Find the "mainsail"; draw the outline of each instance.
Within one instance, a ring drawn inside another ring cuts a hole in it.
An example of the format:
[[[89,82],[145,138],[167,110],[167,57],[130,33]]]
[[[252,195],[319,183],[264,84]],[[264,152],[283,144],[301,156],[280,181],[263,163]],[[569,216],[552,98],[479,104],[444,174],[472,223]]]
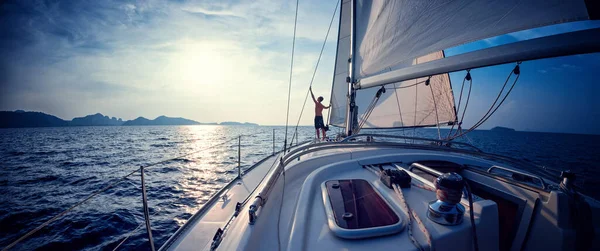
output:
[[[378,88],[357,90],[355,103],[359,108],[358,119],[365,119],[364,128],[389,128],[423,126],[433,126],[456,121],[450,82],[447,73],[431,76],[430,85],[414,84],[424,81],[427,77],[396,83],[380,79],[388,73],[414,66],[418,64],[444,58],[443,50],[462,44],[513,32],[566,22],[588,20],[597,13],[589,9],[585,1],[551,0],[530,0],[526,1],[510,0],[501,1],[441,0],[420,1],[398,0],[391,1],[379,0],[342,0],[342,7],[338,40],[338,47],[331,101],[332,105],[330,124],[343,127],[345,123],[348,104],[348,84],[345,77],[350,77],[354,83],[360,83],[361,79],[369,79],[378,78],[378,85],[368,85],[368,87],[383,85],[387,89],[367,119],[364,114],[366,108],[373,98]],[[350,72],[349,58],[353,58]]]

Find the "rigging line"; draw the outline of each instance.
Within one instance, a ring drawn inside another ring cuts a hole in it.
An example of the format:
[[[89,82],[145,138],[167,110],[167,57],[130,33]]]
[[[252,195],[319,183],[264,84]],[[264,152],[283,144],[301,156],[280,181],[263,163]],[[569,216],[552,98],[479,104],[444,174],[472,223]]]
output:
[[[384,92],[385,94],[385,88],[383,85],[377,92],[374,98],[369,105],[365,111],[365,113],[363,116],[363,117],[360,122],[357,130],[356,133],[359,133],[362,128],[372,113],[379,99]]]
[[[463,80],[461,87],[459,98],[458,106],[459,107],[455,108],[455,115],[457,115],[460,110],[461,103],[462,99],[464,86],[466,80],[466,76]],[[457,122],[453,123],[450,129],[446,138],[449,138],[453,130],[456,123],[458,123],[458,121],[455,121]]]
[[[262,183],[272,170],[275,165],[276,162],[277,164],[277,160],[281,158],[284,153],[283,151],[274,156],[274,160],[270,167],[258,184],[262,184]],[[256,191],[260,186],[257,185],[240,204],[240,208],[244,207],[251,197]],[[233,214],[225,225],[222,230],[224,231],[228,228],[231,221],[236,217],[238,217],[234,214]]]
[[[88,201],[92,198],[99,194],[120,183],[124,181],[128,177],[139,171],[139,168],[114,181],[103,188],[95,192],[88,196],[83,200],[79,202],[67,209],[55,216],[43,223],[41,225],[30,231],[1,250],[3,251],[7,250],[13,247],[20,242],[32,235],[51,223],[55,221],[69,212]]]
[[[144,220],[143,222],[139,224],[136,228],[129,232],[126,236],[113,250],[114,251],[118,250],[118,248],[128,240],[132,235],[134,233],[142,226],[146,224]],[[160,212],[164,212],[166,210],[156,210],[151,216],[155,216],[156,214]],[[174,203],[172,203],[168,206],[170,206],[174,205]]]
[[[477,125],[478,126],[482,125],[485,122],[492,116],[503,103],[506,99],[514,87],[520,75],[517,75],[517,76],[511,87],[507,93],[496,108],[491,112],[489,116],[485,118],[482,122]]]
[[[481,125],[489,119],[497,110],[503,103],[511,92],[516,84],[520,76],[520,74],[514,74],[517,75],[512,85],[504,97],[498,105],[491,112],[488,117],[484,117],[477,123],[472,127],[463,133],[456,135],[449,139],[450,140],[460,137],[472,131]],[[519,65],[517,65],[513,71],[512,70],[511,75],[515,70],[517,71],[521,71],[519,70],[518,69]]]
[[[278,246],[278,250],[281,250],[281,243],[280,228],[281,212],[282,212],[284,196],[286,184],[285,171],[285,167],[283,167],[282,174],[283,181],[281,195],[281,201],[279,207],[278,217],[277,222],[277,234]]]
[[[127,178],[141,170],[136,168],[135,170],[113,181],[103,188],[91,194],[81,201],[77,203],[55,216],[43,223],[41,225],[30,231],[5,247],[1,250],[3,251],[7,250],[13,247],[20,242],[24,240],[37,232],[46,226],[62,217],[77,207],[85,203],[94,197],[127,179]],[[157,162],[144,166],[145,168],[150,167],[170,161],[184,157],[218,146],[225,144],[237,138],[237,137],[227,141],[205,148],[173,158],[164,160]]]
[[[417,82],[413,84],[405,86],[397,86],[396,88],[396,86],[392,89],[401,89],[408,88],[419,85],[420,84],[426,83],[428,81],[426,80],[418,82]]]
[[[500,106],[508,96],[514,87],[516,83],[519,78],[520,74],[514,72],[518,71],[520,72],[519,65],[521,63],[517,63],[517,65],[511,72],[509,76],[515,73],[517,76],[514,81],[511,87],[506,94],[502,100],[493,110],[489,115],[486,114],[476,125],[479,126],[485,122]],[[505,86],[508,81],[508,78],[507,81],[505,82]],[[491,109],[493,106],[489,108]],[[488,116],[486,117],[485,117],[486,115]]]
[[[201,152],[207,150],[211,149],[215,147],[225,145],[225,144],[237,139],[242,136],[249,136],[247,135],[239,135],[229,140],[227,140],[221,143],[210,146],[203,148],[199,149],[199,150],[187,153],[173,158],[167,159],[160,161],[144,166],[144,168],[152,167],[157,165],[161,164],[178,159]]]
[[[118,248],[128,240],[134,232],[136,232],[141,226],[145,225],[145,222],[140,223],[135,229],[129,232],[126,236],[113,250],[114,251],[118,250]]]
[[[439,124],[439,118],[437,108],[437,106],[434,93],[433,90],[431,82],[429,85],[432,94],[432,98],[434,102],[434,106],[436,118],[436,123],[438,135],[438,139],[442,140],[441,136]]]
[[[264,180],[268,175],[271,171],[277,162],[277,160],[281,157],[282,157],[280,152],[279,154],[275,156],[273,163],[272,162],[271,166],[262,178],[258,184],[262,184]],[[243,206],[247,203],[252,195],[257,189],[259,186],[257,185],[248,195],[241,204]]]
[[[291,94],[291,88],[293,72],[294,55],[296,34],[297,24],[298,10],[299,0],[296,1],[295,17],[294,24],[293,41],[291,54],[290,73],[289,77],[288,96],[287,104],[286,121],[285,134],[284,147],[284,151],[287,150],[288,127],[289,119],[289,113]]]
[[[479,124],[491,111],[494,107],[497,102],[501,96],[508,82],[514,71],[513,69],[508,76],[496,98],[488,110],[483,116],[475,125]]]
[[[394,88],[394,94],[396,98],[397,102],[398,109],[399,113],[400,120],[403,127],[402,128],[402,132],[403,136],[406,136],[405,133],[404,125],[401,111],[399,100],[399,97],[398,99],[396,88]],[[395,84],[394,85],[393,83],[394,87],[396,87]],[[405,142],[406,144],[406,140],[405,138]]]
[[[328,39],[328,36],[330,32],[339,4],[340,1],[336,1],[336,6],[333,13],[328,29],[320,51],[313,73],[309,86],[309,88],[306,93],[303,105],[296,125],[295,130],[297,131],[300,121],[304,111],[308,96],[310,92],[310,88],[312,85],[323,53],[324,49],[324,48]],[[329,124],[329,115],[327,119],[327,124]],[[294,136],[291,140],[293,142],[294,140]],[[297,133],[295,136],[297,137]]]
[[[364,114],[362,117],[358,127],[356,133],[358,133],[368,118],[371,112],[374,107],[374,103],[376,103],[376,101],[377,97],[374,97],[374,98],[369,104],[366,109]]]
[[[465,105],[465,107],[464,107],[460,122],[459,123],[459,129],[460,127],[462,132],[462,122],[464,121],[464,117],[466,113],[467,108],[469,103],[470,97],[472,86],[472,78],[469,82],[469,89]],[[455,134],[456,135],[458,132]]]
[[[414,125],[413,130],[412,136],[413,138],[415,137],[416,123],[417,108],[418,92],[418,88],[417,84],[412,85],[415,86],[415,107],[414,112],[413,127]],[[414,138],[412,143],[414,144]]]

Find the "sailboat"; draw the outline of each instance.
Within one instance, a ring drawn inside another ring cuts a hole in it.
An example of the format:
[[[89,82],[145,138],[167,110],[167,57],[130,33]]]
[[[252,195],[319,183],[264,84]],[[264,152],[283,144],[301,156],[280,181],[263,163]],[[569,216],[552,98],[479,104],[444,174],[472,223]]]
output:
[[[304,143],[284,150],[259,162],[220,191],[167,241],[159,250],[509,250],[600,250],[600,202],[579,192],[574,184],[577,175],[568,171],[561,172],[559,182],[540,176],[530,164],[507,157],[482,152],[468,144],[454,140],[475,128],[463,129],[460,106],[468,102],[468,97],[456,103],[448,73],[463,72],[467,83],[471,80],[470,70],[499,64],[515,64],[508,77],[517,78],[521,73],[520,62],[596,52],[600,52],[600,28],[595,28],[530,39],[446,57],[444,50],[462,44],[514,32],[561,23],[598,19],[600,15],[599,3],[591,1],[532,0],[526,1],[391,1],[341,0],[335,69],[333,78],[329,124],[344,129],[337,141]],[[439,139],[424,139],[406,136],[362,133],[365,129],[433,127],[451,126],[453,134],[439,135]],[[497,99],[494,103],[500,105],[505,99]],[[493,108],[486,115],[493,115]]]

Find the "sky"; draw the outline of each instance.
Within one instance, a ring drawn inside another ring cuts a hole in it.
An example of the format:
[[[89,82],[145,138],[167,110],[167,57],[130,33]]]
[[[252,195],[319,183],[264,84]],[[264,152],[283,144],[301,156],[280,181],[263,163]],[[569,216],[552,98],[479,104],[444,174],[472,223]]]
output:
[[[295,1],[237,1],[153,1],[104,0],[100,1],[3,1],[0,10],[0,110],[17,110],[40,111],[66,119],[98,113],[127,120],[142,116],[151,119],[161,115],[189,118],[201,122],[245,121],[268,125],[285,125],[294,20]],[[511,95],[494,116],[481,127],[506,126],[519,130],[600,134],[600,101],[595,96],[600,90],[596,76],[600,65],[600,54],[589,54],[522,63],[522,75]],[[299,5],[290,108],[290,125],[297,122],[318,55],[337,1],[333,0],[302,0]],[[514,64],[473,70],[473,92],[464,124],[470,125],[479,119],[488,109]],[[600,26],[597,22],[580,22],[520,32],[480,41],[446,50],[446,55],[450,56],[477,49],[555,33]],[[316,95],[324,96],[326,104],[330,96],[336,45],[337,20],[336,16],[313,86]],[[300,125],[312,125],[312,104],[308,101]],[[454,91],[459,91],[464,72],[450,74]]]

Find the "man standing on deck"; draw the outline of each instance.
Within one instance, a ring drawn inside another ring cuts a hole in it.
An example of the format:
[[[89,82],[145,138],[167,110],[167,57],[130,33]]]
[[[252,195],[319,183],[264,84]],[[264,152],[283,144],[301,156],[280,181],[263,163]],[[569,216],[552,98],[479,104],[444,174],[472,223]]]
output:
[[[322,140],[325,140],[326,136],[326,132],[322,113],[323,109],[328,109],[332,105],[326,106],[324,106],[321,102],[323,101],[323,97],[321,96],[316,99],[312,91],[312,87],[309,88],[313,100],[315,104],[315,117],[314,121],[316,132],[317,140],[318,138],[319,140],[320,136],[319,130],[321,130],[323,135]]]

